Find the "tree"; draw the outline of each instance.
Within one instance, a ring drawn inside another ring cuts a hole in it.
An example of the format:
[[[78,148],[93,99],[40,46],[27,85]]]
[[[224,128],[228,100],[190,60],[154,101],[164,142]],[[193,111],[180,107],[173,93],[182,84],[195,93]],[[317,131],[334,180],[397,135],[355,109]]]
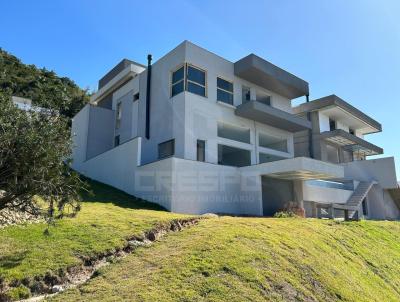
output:
[[[40,69],[33,65],[27,65],[23,63],[16,57],[5,51],[0,48],[0,91],[9,94],[21,97],[32,99],[33,104],[40,107],[49,108],[59,111],[61,115],[71,118],[83,108],[89,101],[89,96],[87,92],[79,87],[70,79],[66,77],[60,77],[54,72],[44,68]]]
[[[19,109],[11,102],[10,97],[0,92],[0,190],[4,190],[0,196],[0,209],[8,207],[15,207],[26,212],[36,212],[38,209],[32,197],[39,196],[48,204],[49,217],[53,217],[57,208],[61,213],[69,209],[73,214],[80,209],[78,193],[83,184],[78,175],[69,168],[69,160],[71,149],[71,144],[68,119],[48,111],[24,111]]]

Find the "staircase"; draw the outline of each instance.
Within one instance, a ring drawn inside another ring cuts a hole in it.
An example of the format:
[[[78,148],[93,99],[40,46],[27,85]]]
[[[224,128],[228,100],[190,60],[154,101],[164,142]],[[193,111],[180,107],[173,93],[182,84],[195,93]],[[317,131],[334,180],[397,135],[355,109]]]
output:
[[[334,212],[334,209],[340,209],[345,210],[345,219],[346,219],[350,218],[348,217],[349,211],[353,211],[357,212],[361,203],[366,197],[373,185],[377,184],[377,182],[375,181],[367,182],[363,181],[359,183],[359,184],[353,193],[345,204],[333,204],[332,207],[332,212]]]

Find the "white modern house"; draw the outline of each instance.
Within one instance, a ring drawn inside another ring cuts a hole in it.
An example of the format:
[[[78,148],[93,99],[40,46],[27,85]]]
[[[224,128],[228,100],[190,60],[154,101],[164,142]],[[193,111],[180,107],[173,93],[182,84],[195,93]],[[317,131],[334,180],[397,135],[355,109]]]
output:
[[[307,217],[355,216],[377,219],[396,219],[400,217],[398,191],[393,158],[366,160],[366,156],[384,152],[379,148],[363,140],[365,134],[381,131],[381,125],[343,101],[339,105],[319,100],[311,101],[293,109],[290,100],[304,96],[308,99],[309,87],[307,82],[255,55],[251,54],[235,62],[231,62],[188,41],[183,42],[152,65],[150,55],[146,66],[124,59],[99,81],[99,89],[91,98],[91,102],[74,117],[72,126],[73,146],[73,168],[91,178],[118,188],[128,193],[159,204],[174,212],[199,214],[210,212],[244,215],[269,216],[293,203],[304,209]]]

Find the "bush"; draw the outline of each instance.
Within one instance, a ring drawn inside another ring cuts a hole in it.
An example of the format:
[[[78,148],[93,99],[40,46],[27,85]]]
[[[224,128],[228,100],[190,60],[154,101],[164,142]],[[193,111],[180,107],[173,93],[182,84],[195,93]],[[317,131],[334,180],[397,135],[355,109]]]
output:
[[[13,301],[25,299],[27,299],[32,296],[31,295],[30,289],[23,285],[20,285],[20,286],[13,288],[8,291],[7,292],[7,296]]]
[[[274,215],[275,218],[287,218],[300,217],[294,213],[290,211],[278,211],[280,212],[276,212]]]
[[[40,196],[46,204],[49,217],[53,217],[56,210],[62,213],[65,209],[75,212],[80,209],[78,192],[82,188],[83,184],[78,175],[70,170],[68,159],[71,153],[71,143],[68,119],[48,111],[43,112],[31,111],[27,112],[19,109],[11,102],[10,97],[0,93],[0,188],[3,192],[0,196],[0,210],[6,208],[12,208],[30,213],[37,212],[37,207],[33,196]]]

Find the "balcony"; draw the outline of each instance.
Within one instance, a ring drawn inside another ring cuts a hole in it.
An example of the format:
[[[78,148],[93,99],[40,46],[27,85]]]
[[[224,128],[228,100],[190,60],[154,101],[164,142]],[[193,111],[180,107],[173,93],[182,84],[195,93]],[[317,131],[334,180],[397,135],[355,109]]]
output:
[[[288,99],[292,99],[309,94],[309,88],[307,82],[280,68],[261,58],[253,54],[247,56],[234,63],[234,71],[235,75],[259,86],[283,96],[287,97]]]
[[[366,156],[383,154],[383,149],[373,144],[368,142],[361,138],[351,134],[341,129],[336,129],[336,130],[321,132],[321,138],[334,144],[339,146],[348,151],[357,152]]]
[[[281,110],[273,107],[254,100],[252,100],[239,105],[235,110],[235,114],[238,116],[249,119],[277,128],[285,130],[291,132],[297,132],[309,129],[311,129],[311,122],[302,118]]]

